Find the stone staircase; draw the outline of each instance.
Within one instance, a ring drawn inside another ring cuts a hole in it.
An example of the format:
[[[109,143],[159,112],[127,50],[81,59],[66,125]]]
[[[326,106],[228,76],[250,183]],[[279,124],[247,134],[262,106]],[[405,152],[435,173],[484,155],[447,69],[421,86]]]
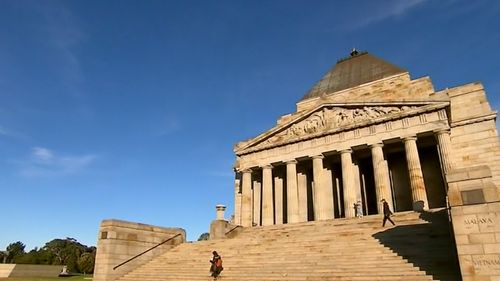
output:
[[[456,256],[449,234],[446,213],[442,211],[419,214],[414,212],[398,213],[393,219],[397,225],[381,228],[381,216],[369,216],[358,219],[339,219],[335,220],[249,228],[244,230],[233,239],[204,241],[182,244],[161,256],[130,272],[118,280],[123,281],[183,280],[187,281],[210,280],[208,269],[212,251],[216,250],[222,256],[224,269],[219,280],[228,281],[272,281],[276,280],[297,281],[332,281],[336,280],[355,281],[398,280],[419,281],[430,280],[453,281],[460,280]]]

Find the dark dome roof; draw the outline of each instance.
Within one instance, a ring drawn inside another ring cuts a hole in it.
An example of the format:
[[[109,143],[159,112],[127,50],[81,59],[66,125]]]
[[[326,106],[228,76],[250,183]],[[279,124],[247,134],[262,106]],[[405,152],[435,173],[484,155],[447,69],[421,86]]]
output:
[[[353,51],[350,57],[339,61],[337,63],[300,101],[328,94],[360,85],[394,75],[407,72],[406,70],[391,64],[366,52],[361,53]]]

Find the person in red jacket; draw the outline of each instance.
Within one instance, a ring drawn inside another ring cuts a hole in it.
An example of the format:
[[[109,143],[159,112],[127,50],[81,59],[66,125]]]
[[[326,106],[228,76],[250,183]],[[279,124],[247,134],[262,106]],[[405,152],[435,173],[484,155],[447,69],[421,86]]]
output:
[[[210,259],[211,266],[210,268],[211,276],[215,278],[214,279],[215,281],[217,278],[220,274],[223,269],[222,264],[222,259],[220,255],[215,251],[212,252],[213,256],[211,261]]]

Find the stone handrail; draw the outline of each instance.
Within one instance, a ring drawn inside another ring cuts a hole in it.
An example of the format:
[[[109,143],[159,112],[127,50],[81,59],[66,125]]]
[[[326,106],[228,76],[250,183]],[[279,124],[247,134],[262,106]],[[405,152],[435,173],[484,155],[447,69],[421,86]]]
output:
[[[227,235],[236,229],[243,226],[240,225],[237,225],[231,229],[224,234]]]
[[[152,247],[123,262],[113,267],[113,270],[115,270],[120,267],[129,262],[135,259],[152,250],[158,247],[175,238],[181,235],[181,233],[179,233],[167,239]]]

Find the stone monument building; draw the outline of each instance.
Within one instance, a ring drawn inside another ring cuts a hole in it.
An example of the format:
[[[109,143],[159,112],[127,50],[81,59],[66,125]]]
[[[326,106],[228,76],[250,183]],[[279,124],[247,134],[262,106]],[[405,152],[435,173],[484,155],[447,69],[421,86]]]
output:
[[[341,60],[298,102],[296,112],[280,117],[273,128],[253,138],[236,144],[234,216],[230,222],[224,219],[225,205],[216,205],[217,217],[210,225],[210,240],[186,243],[184,230],[179,228],[165,228],[116,220],[104,220],[100,226],[94,280],[110,281],[203,280],[207,278],[207,259],[214,249],[224,257],[223,279],[227,281],[278,280],[328,280],[499,281],[500,276],[500,147],[496,126],[496,112],[490,108],[483,86],[478,82],[436,91],[429,77],[411,78],[408,71],[365,52],[361,53],[354,50],[349,57]],[[386,200],[395,214],[396,227],[381,227],[383,208],[382,199]],[[356,265],[362,259],[363,266]]]
[[[234,223],[244,226],[260,226],[355,217],[354,204],[360,200],[364,215],[382,214],[381,200],[385,199],[393,211],[423,210],[447,206],[447,186],[446,176],[449,171],[457,167],[468,167],[488,163],[494,184],[498,184],[500,180],[499,147],[495,123],[496,115],[487,102],[483,86],[478,82],[452,88],[436,91],[429,77],[412,79],[408,71],[365,52],[358,52],[354,50],[349,57],[341,60],[298,102],[296,112],[281,116],[273,128],[253,138],[236,144],[234,150],[236,155],[235,204]]]

